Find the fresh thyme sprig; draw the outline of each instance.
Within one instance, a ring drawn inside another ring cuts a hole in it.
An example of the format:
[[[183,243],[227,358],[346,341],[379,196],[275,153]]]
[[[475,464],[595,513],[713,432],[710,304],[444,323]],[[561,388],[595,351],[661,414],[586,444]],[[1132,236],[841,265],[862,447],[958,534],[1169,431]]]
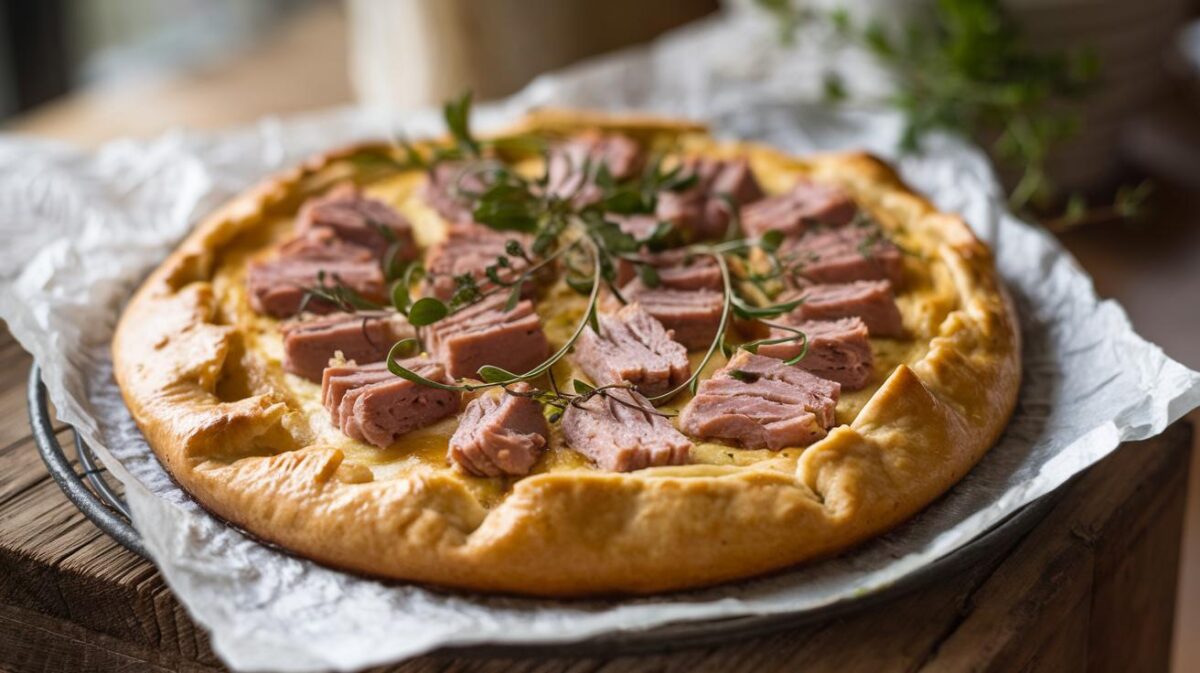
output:
[[[655,397],[649,398],[652,402],[660,400],[667,401],[685,389],[694,395],[699,384],[700,376],[717,351],[721,348],[724,341],[733,302],[733,295],[732,282],[728,265],[723,255],[717,252],[711,253],[717,262],[721,274],[723,286],[723,295],[721,316],[718,325],[716,334],[705,355],[687,380],[675,388]]]
[[[1078,133],[1079,115],[1051,106],[1055,100],[1077,99],[1089,90],[1097,75],[1099,65],[1093,53],[1085,50],[1038,52],[1026,46],[1016,25],[995,0],[940,0],[932,4],[928,23],[913,22],[902,39],[894,36],[877,24],[858,27],[843,13],[833,15],[840,36],[861,45],[894,70],[899,79],[899,89],[889,101],[905,115],[906,125],[902,139],[903,149],[916,149],[924,135],[933,130],[948,130],[975,137],[992,135],[991,152],[996,159],[1020,172],[1019,178],[1010,195],[1010,205],[1018,211],[1032,204],[1047,204],[1055,191],[1045,165],[1051,149]]]
[[[466,92],[462,97],[446,102],[443,107],[444,119],[459,151],[465,157],[480,157],[481,145],[474,138],[470,129],[470,115],[472,96],[471,92]]]
[[[448,303],[430,295],[413,299],[410,292],[428,273],[420,263],[412,262],[394,269],[395,261],[385,261],[393,308],[408,317],[419,335],[394,343],[386,360],[389,370],[408,381],[439,389],[470,392],[497,387],[533,398],[558,410],[603,394],[624,405],[629,402],[607,392],[627,385],[594,387],[578,379],[572,382],[572,391],[559,388],[552,368],[571,352],[585,329],[601,330],[597,311],[602,287],[623,303],[624,299],[616,285],[618,262],[631,262],[644,285],[655,288],[661,281],[655,268],[641,253],[661,251],[676,234],[670,224],[662,221],[642,240],[626,232],[611,216],[652,215],[660,192],[690,190],[698,178],[679,163],[665,170],[666,157],[655,155],[639,176],[617,181],[603,163],[585,159],[580,169],[583,176],[567,194],[550,189],[550,157],[545,155],[543,174],[529,179],[493,156],[504,145],[500,140],[476,140],[470,129],[470,96],[449,102],[444,109],[453,144],[421,153],[406,143],[400,145],[407,159],[395,165],[432,171],[443,161],[466,161],[450,188],[471,205],[474,220],[495,230],[520,232],[532,237],[528,250],[518,239],[509,240],[500,256],[482,272],[490,285],[484,289],[474,273],[455,277],[455,290]],[[523,287],[542,270],[561,260],[565,284],[587,297],[586,308],[568,339],[550,356],[527,372],[516,373],[488,364],[477,370],[477,380],[434,381],[404,366],[400,361],[423,350],[419,331],[492,294],[509,292],[505,310],[512,310],[521,299]],[[774,231],[756,239],[737,238],[740,228],[735,203],[727,202],[731,228],[719,243],[694,243],[684,247],[689,256],[712,256],[720,270],[723,290],[721,315],[713,341],[691,377],[673,390],[650,400],[663,401],[687,389],[694,394],[703,371],[718,351],[732,352],[727,338],[732,316],[753,321],[793,311],[800,300],[760,307],[738,295],[728,258],[741,258],[758,249],[781,268],[776,256],[783,234]],[[807,337],[793,328],[794,336],[754,341],[740,346],[751,351],[764,344],[803,340],[801,358],[807,350]],[[339,299],[344,310],[355,310],[358,304],[321,284],[319,297]],[[550,382],[550,390],[512,391],[514,384],[534,381],[544,377]],[[579,198],[585,186],[598,191],[585,199]],[[635,404],[643,412],[670,415]],[[523,270],[513,276],[519,262]]]
[[[1099,72],[1099,61],[1091,49],[1034,50],[1026,43],[1018,25],[998,0],[935,0],[921,16],[894,32],[879,22],[857,23],[843,8],[829,12],[783,0],[756,0],[758,5],[776,18],[786,42],[790,42],[801,24],[819,26],[838,43],[860,46],[895,74],[897,90],[883,101],[903,113],[905,124],[900,148],[914,151],[931,131],[945,130],[988,142],[991,157],[1017,177],[1008,197],[1013,211],[1051,210],[1061,196],[1046,166],[1052,151],[1078,134],[1082,116],[1061,104],[1080,99],[1094,88]],[[1085,207],[1077,195],[1067,201],[1066,212],[1050,221],[1051,228],[1063,228],[1098,219],[1126,219],[1139,216],[1144,198],[1129,198],[1133,188],[1116,195],[1113,206]],[[824,95],[829,102],[842,102],[850,98],[846,84],[835,70],[827,71],[824,78]]]
[[[599,396],[604,397],[616,403],[643,413],[669,418],[676,414],[658,410],[652,406],[647,407],[633,400],[610,394],[608,392],[618,390],[631,391],[635,388],[627,382],[596,387],[579,379],[572,379],[572,391],[562,391],[551,377],[552,389],[548,391],[536,389],[520,390],[504,386],[505,392],[510,395],[534,399],[543,405],[554,410],[548,417],[549,422],[557,422],[568,406],[580,407],[593,398]]]
[[[419,149],[401,133],[394,132],[391,139],[392,151],[371,148],[360,150],[348,159],[361,168],[376,168],[397,172],[417,169],[430,172],[439,164],[448,161],[474,160],[487,155],[525,154],[541,151],[545,145],[544,139],[531,134],[520,134],[489,139],[475,138],[470,129],[471,93],[467,92],[458,98],[447,101],[443,107],[443,116],[451,136],[452,144]]]
[[[366,298],[347,284],[336,274],[328,274],[323,271],[318,271],[315,286],[303,288],[304,293],[296,313],[303,313],[313,300],[320,300],[332,305],[339,311],[348,312],[354,312],[360,310],[381,310],[384,306]]]
[[[792,333],[793,336],[758,339],[738,346],[743,350],[753,353],[757,353],[760,347],[766,345],[775,345],[800,341],[801,351],[796,355],[783,361],[788,365],[796,365],[807,356],[810,343],[806,333],[794,327],[777,323],[770,323],[764,322],[765,326]]]
[[[497,386],[508,386],[518,382],[536,379],[548,371],[559,361],[569,353],[585,328],[596,323],[595,315],[602,279],[598,255],[593,243],[593,271],[592,286],[585,314],[569,338],[554,354],[532,369],[522,374],[516,374],[492,365],[485,365],[477,372],[482,383],[478,384],[467,383],[447,384],[431,380],[399,364],[396,358],[407,352],[411,353],[420,344],[416,339],[410,338],[397,342],[390,351],[387,360],[389,370],[398,376],[422,385],[448,390],[456,390],[466,392]]]

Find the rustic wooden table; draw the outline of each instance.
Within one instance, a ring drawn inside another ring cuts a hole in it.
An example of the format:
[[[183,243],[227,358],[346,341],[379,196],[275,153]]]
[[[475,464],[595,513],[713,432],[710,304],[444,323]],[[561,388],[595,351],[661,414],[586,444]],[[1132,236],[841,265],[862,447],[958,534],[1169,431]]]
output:
[[[1043,522],[992,559],[884,606],[856,615],[720,647],[644,657],[585,659],[453,659],[437,655],[416,660],[394,670],[529,671],[864,671],[1167,671],[1192,432],[1183,422],[1153,440],[1125,446],[1070,486]],[[31,360],[4,330],[0,335],[0,671],[223,670],[205,635],[187,616],[154,568],[101,533],[68,502],[40,464],[24,412],[25,384]],[[209,128],[247,121],[267,112],[283,113],[348,101],[340,19],[326,4],[247,53],[212,69],[133,89],[87,91],[20,121],[11,129],[93,144],[119,134],[150,135],[176,123]],[[1098,278],[1100,292],[1124,300],[1139,327],[1193,367],[1200,364],[1200,312],[1183,310],[1161,288],[1171,288],[1186,307],[1200,288],[1196,264],[1200,256],[1200,196],[1193,187],[1170,191],[1153,237],[1121,229],[1079,233],[1064,240]],[[294,87],[297,72],[305,72],[305,87]],[[303,45],[326,44],[318,55]]]
[[[894,671],[1167,671],[1191,436],[1191,426],[1178,423],[1157,439],[1126,445],[1071,486],[1040,525],[991,559],[886,605],[851,616],[723,646],[644,657],[519,659],[423,657],[392,670],[410,672],[433,670],[628,671],[837,671],[843,673]],[[0,671],[222,670],[203,632],[187,616],[152,565],[117,545],[69,503],[41,464],[24,416],[25,384],[31,358],[4,331],[0,339],[0,441]],[[59,440],[69,442],[69,430],[60,429]]]

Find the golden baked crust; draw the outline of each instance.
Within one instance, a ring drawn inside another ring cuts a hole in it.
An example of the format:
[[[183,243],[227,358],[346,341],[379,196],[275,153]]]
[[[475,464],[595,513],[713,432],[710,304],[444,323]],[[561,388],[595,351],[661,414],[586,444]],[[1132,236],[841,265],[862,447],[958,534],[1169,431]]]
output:
[[[866,154],[846,154],[795,159],[761,145],[715,143],[696,125],[656,119],[620,119],[573,112],[536,112],[520,129],[569,133],[588,128],[619,130],[644,139],[668,140],[688,152],[747,156],[768,191],[779,191],[799,174],[840,183],[919,259],[906,261],[908,290],[898,299],[912,340],[887,346],[876,382],[860,395],[846,395],[837,409],[840,426],[809,448],[773,453],[710,448],[695,452],[700,464],[619,474],[598,472],[557,447],[536,474],[514,481],[484,484],[443,467],[445,427],[398,451],[352,446],[321,430],[320,407],[306,402],[304,385],[282,374],[263,326],[240,308],[238,273],[249,258],[279,240],[302,200],[348,178],[369,182],[371,171],[350,159],[363,150],[388,151],[388,145],[358,146],[328,153],[263,183],[213,214],[151,275],[130,302],[117,328],[113,348],[116,377],[135,419],[168,472],[205,508],[260,537],[325,564],[362,573],[483,591],[555,596],[658,592],[744,578],[843,550],[909,519],[959,480],[996,441],[1015,405],[1020,374],[1017,320],[988,252],[958,217],[940,213],[905,187],[889,167]],[[380,189],[400,184],[393,175]]]

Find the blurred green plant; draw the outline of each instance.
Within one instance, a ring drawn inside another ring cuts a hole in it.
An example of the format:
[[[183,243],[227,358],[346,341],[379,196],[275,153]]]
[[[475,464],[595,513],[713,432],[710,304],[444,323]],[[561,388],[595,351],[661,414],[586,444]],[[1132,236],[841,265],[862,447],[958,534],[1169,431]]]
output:
[[[1019,28],[997,0],[935,0],[916,19],[890,30],[879,20],[860,25],[844,10],[822,11],[793,4],[790,0],[757,0],[758,4],[777,18],[785,42],[790,42],[801,25],[814,20],[826,23],[840,42],[864,48],[895,74],[897,87],[885,101],[902,112],[906,122],[901,142],[902,150],[916,150],[927,133],[936,129],[958,133],[988,144],[992,159],[1019,176],[1008,198],[1015,211],[1049,208],[1060,197],[1046,166],[1051,149],[1078,133],[1082,119],[1063,104],[1086,94],[1097,79],[1100,65],[1093,51],[1086,49],[1044,51],[1031,49],[1022,38]],[[1115,214],[1136,213],[1150,191],[1147,185],[1121,191],[1112,207],[1104,209]],[[826,72],[823,85],[826,100],[840,103],[848,98],[846,83],[836,71]],[[1081,197],[1072,197],[1059,220],[1065,225],[1088,218],[1090,213]]]

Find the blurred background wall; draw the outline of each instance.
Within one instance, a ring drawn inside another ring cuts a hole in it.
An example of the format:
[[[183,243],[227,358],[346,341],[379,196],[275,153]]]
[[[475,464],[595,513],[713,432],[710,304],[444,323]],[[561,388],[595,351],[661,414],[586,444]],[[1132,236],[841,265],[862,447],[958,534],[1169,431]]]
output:
[[[469,88],[481,99],[510,95],[538,74],[590,56],[647,41],[673,28],[723,10],[727,13],[761,12],[761,4],[787,4],[786,0],[235,0],[0,0],[0,120],[60,100],[72,91],[116,91],[182,82],[175,109],[125,110],[111,94],[104,114],[91,121],[97,135],[128,133],[127,117],[143,127],[157,115],[163,122],[194,124],[190,108],[212,106],[204,87],[208,74],[233,66],[247,80],[246,97],[259,98],[280,114],[351,101],[397,109],[433,104]],[[1081,106],[1082,132],[1056,151],[1049,165],[1058,182],[1071,189],[1090,189],[1112,183],[1124,160],[1161,141],[1139,124],[1141,114],[1159,98],[1189,85],[1180,28],[1197,10],[1200,0],[998,0],[1017,18],[1030,44],[1050,50],[1084,46],[1095,51],[1101,64],[1101,83]],[[796,7],[840,7],[898,28],[932,0],[789,0]],[[304,80],[285,70],[287,57],[257,65],[252,56],[288,40],[309,53]],[[214,110],[199,125],[217,125],[246,120]],[[1200,172],[1200,157],[1180,156],[1177,173]],[[1191,39],[1196,68],[1200,68],[1200,30]]]
[[[0,117],[11,115],[50,101],[80,87],[109,85],[130,79],[162,77],[189,68],[204,66],[245,48],[293,14],[306,10],[309,0],[73,0],[1,0],[0,5]]]
[[[76,89],[137,84],[183,72],[208,69],[251,51],[319,4],[326,15],[336,14],[355,39],[332,35],[310,40],[309,49],[327,53],[330,60],[342,64],[349,58],[353,68],[341,71],[365,102],[407,107],[435,102],[470,87],[484,98],[514,93],[534,75],[598,53],[637,43],[718,9],[718,0],[442,0],[346,0],[346,7],[334,0],[0,0],[0,119],[37,107]]]

